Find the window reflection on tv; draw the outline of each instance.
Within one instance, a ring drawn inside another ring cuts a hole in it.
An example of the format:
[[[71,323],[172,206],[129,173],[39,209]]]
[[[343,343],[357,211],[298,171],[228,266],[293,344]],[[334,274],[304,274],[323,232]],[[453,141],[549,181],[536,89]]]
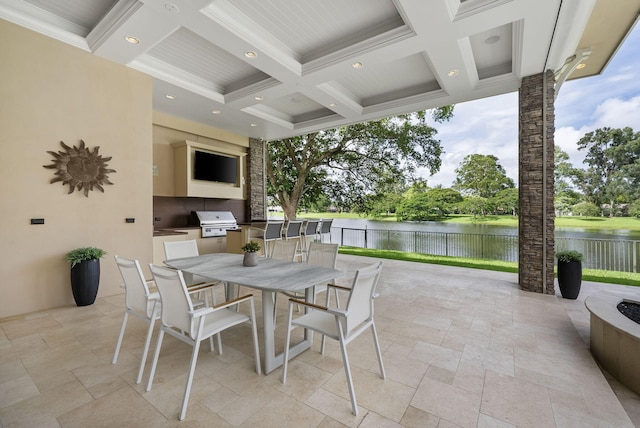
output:
[[[196,150],[194,162],[194,179],[206,181],[228,183],[237,183],[237,166],[238,158],[200,151]]]

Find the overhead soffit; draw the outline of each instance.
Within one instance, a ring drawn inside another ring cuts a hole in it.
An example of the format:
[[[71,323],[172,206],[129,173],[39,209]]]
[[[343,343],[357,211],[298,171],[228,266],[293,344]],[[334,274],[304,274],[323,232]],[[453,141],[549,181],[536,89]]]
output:
[[[429,0],[272,0],[268,2],[249,0],[93,0],[0,0],[1,17],[154,76],[154,106],[155,110],[256,138],[272,139],[505,93],[517,90],[521,77],[542,72],[550,56],[561,63],[546,66],[556,70],[576,47],[552,43],[559,8],[569,6],[587,16],[596,0]],[[584,23],[570,17],[561,22],[566,32],[580,32],[580,42],[604,50],[602,56],[608,59],[626,31],[622,29],[609,38],[606,32],[594,30],[620,18],[618,10],[626,17],[640,0],[630,0],[621,7],[607,9],[600,0],[583,36]],[[138,45],[128,45],[123,39],[127,34],[141,39]],[[245,55],[249,50],[258,56],[251,58]],[[588,74],[590,68],[576,71]],[[358,61],[363,67],[353,68]]]
[[[575,79],[600,74],[605,68],[640,16],[640,0],[626,0],[622,2],[616,2],[613,8],[610,0],[598,0],[578,45],[578,49],[592,49],[587,62],[585,60],[585,68],[577,69],[570,75],[569,79]]]

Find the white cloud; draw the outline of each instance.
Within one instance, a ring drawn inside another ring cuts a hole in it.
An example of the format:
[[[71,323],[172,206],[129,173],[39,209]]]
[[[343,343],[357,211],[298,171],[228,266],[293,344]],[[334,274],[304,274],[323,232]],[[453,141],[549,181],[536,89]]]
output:
[[[555,103],[556,120],[555,143],[568,153],[573,164],[578,167],[583,167],[584,153],[577,150],[577,142],[586,133],[605,126],[615,128],[632,127],[636,132],[640,131],[640,77],[636,73],[640,66],[640,25],[627,38],[627,39],[602,75],[568,81],[562,86]],[[421,176],[427,179],[430,186],[442,185],[449,188],[455,179],[455,171],[466,155],[475,153],[495,155],[510,177],[517,183],[518,175],[518,93],[512,93],[455,105],[454,116],[450,122],[436,125],[438,136],[445,150],[440,171],[431,178],[426,170],[421,171]]]
[[[627,100],[623,100],[619,98],[614,98],[606,100],[596,108],[595,114],[597,118],[595,122],[597,128],[608,126],[606,127],[619,128],[630,127],[637,131],[640,131],[640,95]]]

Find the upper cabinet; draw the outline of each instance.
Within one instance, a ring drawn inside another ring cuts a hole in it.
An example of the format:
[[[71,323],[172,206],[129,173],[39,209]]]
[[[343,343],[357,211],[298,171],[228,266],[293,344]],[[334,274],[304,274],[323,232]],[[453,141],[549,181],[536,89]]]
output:
[[[172,144],[174,163],[174,196],[199,197],[229,199],[245,199],[245,174],[246,164],[245,160],[246,152],[226,147],[217,147],[212,145],[188,141],[183,141]]]

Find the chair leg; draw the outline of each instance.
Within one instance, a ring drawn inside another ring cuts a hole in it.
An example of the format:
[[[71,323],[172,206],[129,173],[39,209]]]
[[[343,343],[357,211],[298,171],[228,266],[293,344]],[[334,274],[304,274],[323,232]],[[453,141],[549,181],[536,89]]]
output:
[[[189,399],[191,386],[193,381],[193,377],[195,370],[200,344],[200,340],[196,339],[193,348],[189,371],[182,404],[181,411],[179,416],[179,420],[184,420],[185,417]]]
[[[292,329],[291,325],[293,309],[293,305],[290,301],[289,306],[287,320],[287,327],[285,343],[284,349],[283,362],[282,383],[286,383],[286,379],[288,364],[288,358],[290,341],[290,337]]]
[[[358,414],[357,402],[355,394],[350,367],[345,343],[344,338],[342,331],[342,327],[339,323],[339,339],[347,382],[352,406],[352,412],[354,416],[357,416]]]
[[[148,393],[151,389],[159,355],[161,349],[164,333],[164,332],[161,328],[158,335],[158,339],[152,363],[152,365],[146,389]]]
[[[374,342],[378,359],[380,371],[382,379],[386,379],[386,375],[384,367],[380,348],[379,343],[379,341],[376,328],[374,323],[371,324],[371,325],[373,337]]]
[[[151,340],[153,332],[157,310],[155,306],[154,307],[151,318],[149,321],[149,326],[145,340],[145,344],[137,377],[136,384],[140,384],[143,376],[144,370]]]
[[[125,310],[123,321],[121,328],[121,329],[114,354],[112,361],[112,364],[116,364],[119,354],[120,349],[128,318],[128,314]]]
[[[256,367],[256,374],[262,374],[261,368],[258,337],[255,314],[255,309],[252,298],[250,304],[251,321],[253,342],[254,348],[254,352]]]

